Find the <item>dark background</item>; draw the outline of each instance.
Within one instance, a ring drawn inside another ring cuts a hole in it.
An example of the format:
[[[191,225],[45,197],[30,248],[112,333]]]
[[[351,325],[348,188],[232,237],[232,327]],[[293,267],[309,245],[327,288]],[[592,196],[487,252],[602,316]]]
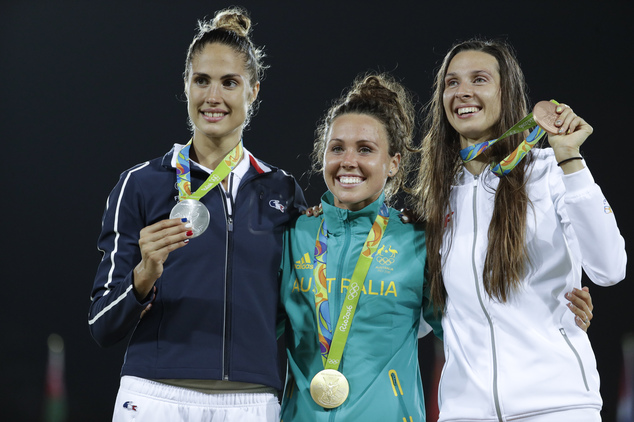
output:
[[[90,337],[86,323],[92,280],[100,257],[95,247],[105,200],[121,172],[139,162],[164,154],[174,142],[185,143],[188,139],[182,77],[186,49],[194,34],[197,20],[233,3],[222,1],[67,1],[45,2],[1,0],[0,5],[0,121],[6,164],[2,173],[9,190],[2,201],[4,242],[2,264],[0,318],[0,419],[7,421],[38,421],[43,413],[48,335],[58,332],[65,340],[67,402],[71,421],[110,421],[125,344],[101,350]],[[315,205],[324,188],[319,176],[305,177],[316,121],[359,71],[388,70],[418,95],[421,104],[429,100],[433,71],[453,41],[479,35],[505,38],[516,48],[528,82],[532,102],[554,98],[569,104],[596,129],[583,148],[584,157],[618,217],[622,234],[629,239],[633,226],[628,217],[632,182],[629,152],[633,92],[631,59],[632,27],[629,2],[435,2],[376,1],[300,2],[242,1],[255,23],[254,42],[266,48],[270,68],[260,90],[261,107],[244,136],[246,147],[258,157],[292,172],[306,190],[307,201]],[[590,333],[602,378],[604,421],[614,421],[622,368],[621,341],[625,332],[634,332],[632,307],[633,287],[627,279],[611,289],[590,286],[596,309]],[[423,340],[423,362],[429,362],[429,340]]]

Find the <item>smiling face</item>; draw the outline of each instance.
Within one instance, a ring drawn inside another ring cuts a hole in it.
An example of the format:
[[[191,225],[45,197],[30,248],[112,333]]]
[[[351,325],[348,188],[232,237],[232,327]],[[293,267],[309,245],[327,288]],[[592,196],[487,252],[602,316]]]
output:
[[[229,46],[218,43],[209,43],[193,57],[186,86],[186,90],[188,102],[188,113],[194,129],[194,143],[210,139],[216,144],[225,142],[235,144],[240,140],[244,124],[248,114],[249,107],[256,97],[259,90],[259,82],[251,88],[242,55]]]
[[[476,143],[493,139],[496,135],[491,131],[500,118],[501,112],[501,100],[499,67],[496,58],[489,54],[480,51],[468,50],[456,54],[448,66],[444,81],[443,104],[449,123],[460,135],[462,148]]]
[[[400,153],[390,157],[387,131],[381,122],[375,118],[365,114],[345,114],[336,118],[333,122],[328,133],[323,161],[323,175],[329,190],[333,193],[337,207],[355,211],[362,209],[376,200],[381,195],[388,177],[395,175],[398,170],[400,159]]]

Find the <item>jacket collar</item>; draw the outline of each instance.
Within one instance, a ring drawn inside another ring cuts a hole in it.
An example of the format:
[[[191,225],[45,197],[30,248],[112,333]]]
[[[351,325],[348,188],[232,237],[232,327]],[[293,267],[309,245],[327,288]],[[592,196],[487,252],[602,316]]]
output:
[[[465,166],[461,166],[461,169],[459,170],[455,180],[454,185],[458,186],[469,185],[473,184],[475,178],[482,180],[491,181],[499,178],[491,172],[491,166],[485,167],[481,173],[477,177],[473,174],[467,170]]]
[[[321,200],[327,227],[328,234],[339,235],[345,233],[345,225],[349,225],[354,232],[359,231],[366,233],[374,222],[379,211],[380,206],[384,203],[385,197],[383,192],[378,199],[364,208],[358,211],[352,211],[345,209],[339,208],[334,205],[334,196],[329,190],[322,196]]]
[[[246,175],[267,173],[277,171],[277,168],[266,163],[256,158],[244,147],[245,158],[248,158],[250,166],[246,173]],[[179,144],[174,144],[172,148],[162,157],[161,163],[163,167],[168,168],[175,169],[176,158],[176,154],[178,154],[185,145]]]

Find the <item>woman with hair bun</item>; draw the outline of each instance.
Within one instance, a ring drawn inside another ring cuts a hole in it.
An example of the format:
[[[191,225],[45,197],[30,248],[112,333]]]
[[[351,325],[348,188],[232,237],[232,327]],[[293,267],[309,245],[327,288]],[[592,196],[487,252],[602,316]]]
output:
[[[243,131],[255,106],[264,67],[262,50],[254,46],[249,37],[251,22],[245,11],[235,8],[219,11],[211,22],[199,22],[199,31],[189,47],[183,76],[192,136],[187,145],[177,144],[164,156],[139,164],[124,172],[108,199],[98,246],[103,253],[92,291],[88,325],[99,346],[110,346],[131,335],[121,373],[121,383],[114,410],[113,421],[235,421],[272,422],[280,419],[277,392],[282,386],[277,354],[276,321],[279,288],[277,276],[284,227],[305,208],[303,194],[292,176],[255,158],[242,144]]]
[[[423,309],[429,309],[423,287],[426,251],[424,231],[420,225],[403,223],[395,210],[386,205],[403,184],[409,170],[415,119],[413,105],[404,87],[385,74],[371,74],[357,79],[348,92],[330,108],[318,129],[312,157],[315,169],[322,173],[329,190],[322,196],[323,218],[301,216],[285,233],[281,272],[281,299],[286,312],[286,344],[290,370],[282,405],[282,421],[425,421],[423,392],[418,364],[417,340]]]

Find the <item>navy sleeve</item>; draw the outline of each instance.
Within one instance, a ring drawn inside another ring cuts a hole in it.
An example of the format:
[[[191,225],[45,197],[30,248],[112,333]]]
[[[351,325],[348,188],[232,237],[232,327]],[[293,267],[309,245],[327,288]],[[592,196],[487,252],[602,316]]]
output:
[[[294,196],[293,208],[292,221],[293,221],[307,209],[306,201],[302,190],[297,182],[293,176],[294,188],[295,189]]]
[[[102,230],[98,240],[98,248],[103,255],[97,271],[91,295],[91,303],[88,316],[91,335],[100,346],[104,347],[112,345],[126,337],[137,324],[141,313],[149,301],[142,303],[137,299],[133,287],[133,269],[141,259],[138,243],[140,230],[146,225],[143,216],[142,197],[143,193],[136,187],[133,176],[135,171],[139,170],[145,165],[141,165],[122,174],[120,180],[109,196],[102,222]]]

